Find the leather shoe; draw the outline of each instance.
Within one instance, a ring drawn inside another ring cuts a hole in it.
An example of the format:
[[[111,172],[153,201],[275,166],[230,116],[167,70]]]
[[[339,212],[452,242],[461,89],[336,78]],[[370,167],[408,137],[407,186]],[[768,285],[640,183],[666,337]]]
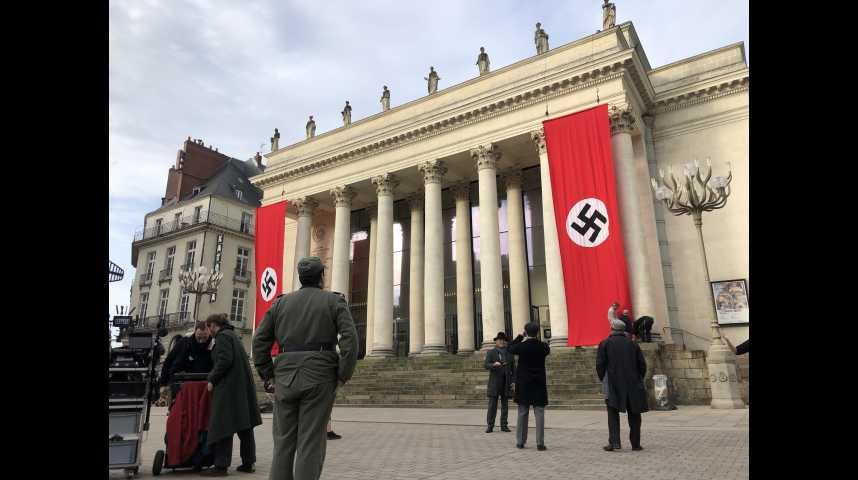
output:
[[[524,445],[522,444],[518,444],[515,446],[519,449],[524,449]]]
[[[255,468],[253,464],[243,464],[235,468],[237,471],[247,473],[253,473],[255,472]]]
[[[215,467],[200,473],[200,476],[209,477],[219,477],[228,476],[227,468],[222,469]]]
[[[330,431],[326,433],[328,441],[329,440],[335,440],[343,438],[341,437],[343,436],[339,435],[332,431]]]
[[[538,445],[537,448],[538,451],[543,451],[547,450],[547,447],[544,445]]]
[[[493,431],[493,427],[487,427],[486,431],[484,432],[487,433],[492,433]]]
[[[620,450],[621,448],[622,447],[618,446],[607,445],[602,448],[606,451],[609,451]]]
[[[639,451],[643,450],[643,447],[639,445],[637,446],[633,446],[632,449],[634,451]]]
[[[511,430],[506,426],[502,426],[501,429],[502,432],[511,432]]]

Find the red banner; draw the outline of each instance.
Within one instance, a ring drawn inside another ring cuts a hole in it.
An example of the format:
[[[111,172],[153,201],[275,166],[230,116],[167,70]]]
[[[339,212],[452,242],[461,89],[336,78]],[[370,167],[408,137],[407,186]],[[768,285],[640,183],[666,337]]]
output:
[[[287,202],[284,201],[266,206],[257,208],[255,243],[256,301],[254,329],[258,326],[276,297],[282,292],[284,233]],[[275,341],[272,356],[277,353],[278,346]]]
[[[631,311],[627,269],[622,239],[607,105],[601,105],[587,110],[544,122],[544,127],[560,253],[564,278],[568,320],[568,346],[595,346],[609,334],[610,328],[607,313],[611,303],[617,302]]]

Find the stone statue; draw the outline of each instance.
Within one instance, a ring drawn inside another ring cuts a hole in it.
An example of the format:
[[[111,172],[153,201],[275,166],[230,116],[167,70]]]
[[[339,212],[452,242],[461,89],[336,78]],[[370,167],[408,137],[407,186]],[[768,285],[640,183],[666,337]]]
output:
[[[383,86],[383,92],[380,101],[382,105],[382,111],[388,111],[390,108],[390,91],[389,91],[387,86]]]
[[[547,52],[549,49],[549,45],[548,41],[549,37],[545,31],[541,27],[541,23],[536,24],[535,38],[534,36],[537,52],[537,54],[541,54]]]
[[[480,47],[480,53],[477,60],[476,64],[479,68],[479,74],[481,75],[489,73],[489,67],[490,63],[488,55],[485,51],[484,47]]]
[[[427,80],[428,84],[428,93],[431,94],[437,92],[438,82],[440,78],[435,70],[434,72],[434,67],[430,65],[430,70],[429,77],[424,77],[424,80]]]
[[[273,152],[279,149],[279,140],[280,136],[279,132],[277,128],[275,128],[274,136],[270,138],[271,142],[271,151]]]
[[[306,137],[307,139],[312,138],[315,136],[316,124],[314,120],[313,119],[313,115],[309,116],[309,120],[306,125]]]
[[[351,122],[351,117],[352,107],[349,105],[349,101],[346,101],[346,103],[344,109],[341,113],[343,118],[344,126],[349,126]]]
[[[603,13],[603,31],[615,27],[616,12],[616,8],[614,3],[609,2],[609,0],[604,0],[604,3],[602,7]]]

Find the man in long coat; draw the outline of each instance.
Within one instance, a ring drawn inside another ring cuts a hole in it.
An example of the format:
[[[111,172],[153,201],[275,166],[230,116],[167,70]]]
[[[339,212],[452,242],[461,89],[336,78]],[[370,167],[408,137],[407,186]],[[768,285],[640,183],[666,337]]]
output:
[[[516,434],[517,448],[524,448],[527,438],[529,409],[532,405],[536,419],[537,449],[541,451],[547,450],[544,441],[544,410],[548,403],[548,399],[545,366],[545,357],[550,354],[550,349],[547,343],[543,342],[538,339],[539,326],[535,323],[528,323],[525,327],[525,333],[526,337],[520,334],[510,344],[508,349],[509,353],[518,355],[518,364],[515,375],[515,399],[518,404],[518,418]]]
[[[508,427],[508,400],[511,395],[515,365],[514,358],[507,350],[507,337],[505,332],[499,332],[494,339],[496,347],[488,351],[485,358],[484,368],[490,372],[487,387],[487,395],[489,399],[487,417],[487,425],[486,433],[491,433],[495,423],[499,397],[501,401],[501,432],[512,432]]]
[[[233,436],[237,434],[240,440],[240,452],[242,463],[236,470],[248,473],[255,471],[254,464],[256,460],[255,443],[253,428],[262,424],[252,372],[247,355],[240,340],[229,323],[226,314],[216,314],[208,317],[206,322],[214,336],[214,346],[212,350],[213,367],[208,376],[208,389],[212,392],[211,409],[207,440],[208,445],[212,447],[215,458],[215,467],[203,474],[207,476],[226,476],[232,458]]]
[[[598,377],[603,384],[603,391],[605,395],[608,414],[609,444],[603,448],[607,451],[617,450],[621,448],[620,435],[619,412],[627,412],[632,450],[642,450],[640,443],[641,413],[648,411],[647,396],[644,381],[646,370],[646,363],[640,347],[629,339],[625,333],[625,323],[619,320],[614,320],[611,325],[612,329],[610,335],[598,346],[596,368]]]
[[[274,381],[273,459],[270,480],[317,480],[321,474],[326,448],[326,425],[330,416],[335,398],[335,389],[349,380],[354,372],[358,350],[357,332],[345,299],[341,293],[322,291],[324,267],[319,257],[307,257],[300,260],[297,267],[301,286],[299,290],[281,296],[274,302],[257,329],[253,342],[254,362],[261,378],[267,382]],[[272,362],[270,351],[275,340],[280,348],[276,361]]]

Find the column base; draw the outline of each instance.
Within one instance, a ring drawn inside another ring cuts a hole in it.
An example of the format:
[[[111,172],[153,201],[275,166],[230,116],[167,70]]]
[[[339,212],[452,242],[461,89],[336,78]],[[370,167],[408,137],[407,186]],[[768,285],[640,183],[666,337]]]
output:
[[[431,356],[450,355],[446,348],[446,345],[424,345],[424,346],[420,353],[420,356]]]
[[[568,345],[568,337],[554,337],[549,339],[549,345],[551,349],[560,348],[570,348]]]
[[[395,352],[391,349],[393,348],[374,347],[371,353],[366,356],[373,357],[393,357]]]
[[[707,364],[712,398],[710,406],[714,409],[742,409],[746,408],[740,393],[736,368],[736,356],[726,345],[713,343],[707,353]]]

